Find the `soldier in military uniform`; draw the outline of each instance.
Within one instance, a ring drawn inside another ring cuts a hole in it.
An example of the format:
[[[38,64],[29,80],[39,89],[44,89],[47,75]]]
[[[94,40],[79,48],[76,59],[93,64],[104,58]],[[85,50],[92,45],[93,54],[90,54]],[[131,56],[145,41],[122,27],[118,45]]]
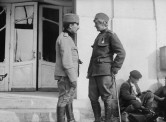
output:
[[[113,122],[112,117],[111,105],[115,97],[113,94],[113,84],[112,75],[113,75],[117,74],[119,69],[121,68],[125,58],[125,51],[120,41],[115,33],[108,29],[108,24],[109,18],[106,14],[102,13],[98,13],[95,17],[94,21],[96,29],[100,32],[95,40],[93,47],[92,45],[93,50],[88,70],[89,86],[89,96],[95,119],[95,122],[101,122],[101,109],[100,104],[98,100],[101,95],[101,97],[104,103],[105,109],[105,122]],[[114,59],[114,54],[116,54],[115,58]]]
[[[57,105],[57,122],[65,122],[65,114],[66,112],[67,120],[69,122],[76,122],[74,117],[72,104],[75,93],[76,85],[78,74],[78,64],[79,66],[78,52],[77,48],[74,42],[74,34],[78,32],[77,31],[79,28],[79,19],[78,15],[74,14],[65,14],[63,20],[64,29],[63,31],[59,36],[56,42],[56,58],[55,75],[55,79],[58,80],[59,97]]]

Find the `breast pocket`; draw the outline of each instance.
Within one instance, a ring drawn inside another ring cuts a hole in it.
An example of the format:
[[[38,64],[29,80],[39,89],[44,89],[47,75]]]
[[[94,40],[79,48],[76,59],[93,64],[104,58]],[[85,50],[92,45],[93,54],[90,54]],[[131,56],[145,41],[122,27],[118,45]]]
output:
[[[99,41],[98,42],[98,46],[100,47],[104,47],[109,46],[109,43],[105,40],[107,39],[103,38]]]

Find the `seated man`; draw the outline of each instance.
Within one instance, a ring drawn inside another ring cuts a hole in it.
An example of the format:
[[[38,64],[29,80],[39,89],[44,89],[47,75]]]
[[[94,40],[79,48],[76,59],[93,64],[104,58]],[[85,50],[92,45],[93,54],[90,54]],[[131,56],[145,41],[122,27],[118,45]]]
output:
[[[164,98],[162,99],[157,101],[158,103],[158,110],[159,114],[163,114],[161,115],[163,116],[165,121],[166,121],[166,98],[165,100],[166,96],[166,77],[165,80],[165,86],[160,87],[154,94],[160,97],[160,98]]]
[[[151,91],[148,91],[141,93],[140,89],[137,83],[138,83],[140,78],[142,78],[142,76],[140,72],[136,70],[134,70],[130,72],[130,75],[128,80],[121,85],[119,98],[120,100],[120,102],[121,112],[125,112],[124,111],[128,113],[131,113],[135,111],[141,110],[142,111],[146,109],[144,108],[151,109],[152,103],[154,99],[155,96],[154,95]]]

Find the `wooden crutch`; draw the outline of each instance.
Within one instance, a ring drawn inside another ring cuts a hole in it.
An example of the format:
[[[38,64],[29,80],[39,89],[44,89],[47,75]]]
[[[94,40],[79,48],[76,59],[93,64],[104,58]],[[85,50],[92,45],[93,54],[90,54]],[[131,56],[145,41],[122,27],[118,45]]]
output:
[[[118,110],[120,122],[122,122],[121,117],[120,106],[119,102],[119,98],[117,86],[115,78],[115,76],[116,75],[112,74],[112,79],[115,84],[116,94],[118,106]]]

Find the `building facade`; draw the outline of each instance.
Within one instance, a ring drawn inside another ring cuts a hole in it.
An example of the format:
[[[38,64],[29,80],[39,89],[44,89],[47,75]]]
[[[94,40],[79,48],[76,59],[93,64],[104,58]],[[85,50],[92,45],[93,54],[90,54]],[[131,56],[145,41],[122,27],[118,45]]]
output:
[[[93,43],[98,33],[94,26],[93,20],[96,13],[100,12],[104,12],[110,17],[109,28],[117,34],[121,41],[126,51],[126,58],[123,65],[116,78],[117,81],[124,81],[128,79],[129,73],[132,70],[137,69],[144,75],[140,82],[140,86],[142,90],[151,89],[151,87],[156,86],[156,83],[164,81],[164,77],[166,76],[166,71],[160,68],[160,47],[166,46],[166,14],[166,1],[164,0],[89,0],[0,0],[0,35],[1,39],[0,44],[0,74],[8,73],[8,76],[0,84],[0,91],[31,91],[44,90],[48,91],[57,90],[57,82],[54,78],[54,67],[56,62],[55,55],[55,42],[58,35],[62,30],[62,16],[66,13],[74,12],[80,16],[80,29],[78,32],[76,41],[79,49],[79,56],[83,63],[80,68],[80,76],[78,80],[78,84],[77,95],[80,99],[88,97],[88,80],[86,76],[92,50],[91,46]]]

